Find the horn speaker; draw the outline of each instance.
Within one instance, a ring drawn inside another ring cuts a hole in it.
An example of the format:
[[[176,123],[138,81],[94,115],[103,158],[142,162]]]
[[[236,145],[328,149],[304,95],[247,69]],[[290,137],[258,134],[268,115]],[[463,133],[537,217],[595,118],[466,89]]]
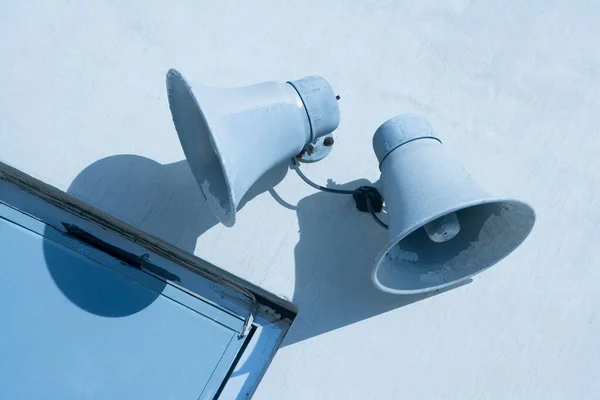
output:
[[[372,276],[373,284],[382,291],[398,294],[410,294],[428,292],[457,284],[497,263],[520,245],[531,231],[535,221],[535,213],[530,206],[518,200],[493,196],[476,184],[457,160],[447,153],[430,124],[422,116],[402,115],[389,120],[379,127],[373,138],[374,150],[379,161],[381,173],[381,189],[388,213],[388,243],[377,257]]]
[[[220,222],[229,227],[235,225],[236,211],[241,199],[255,181],[271,168],[301,153],[308,144],[315,143],[322,137],[338,128],[340,116],[336,96],[328,82],[323,77],[313,76],[285,83],[266,82],[250,86],[234,88],[220,88],[188,83],[178,71],[171,69],[167,74],[168,98],[174,124],[186,157],[210,208]]]

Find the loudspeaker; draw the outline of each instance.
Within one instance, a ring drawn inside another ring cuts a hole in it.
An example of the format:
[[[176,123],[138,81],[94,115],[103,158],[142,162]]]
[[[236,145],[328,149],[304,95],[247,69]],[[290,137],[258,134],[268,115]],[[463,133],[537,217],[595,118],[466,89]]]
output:
[[[492,196],[476,184],[460,164],[447,153],[428,122],[422,116],[402,115],[389,120],[379,127],[373,138],[373,146],[380,164],[381,176],[381,189],[388,213],[388,243],[377,257],[372,276],[373,284],[382,291],[398,294],[424,293],[457,284],[490,267],[505,257],[521,244],[532,230],[535,220],[534,210],[528,205],[517,200]]]
[[[303,151],[306,145],[335,130],[339,124],[339,110],[335,93],[323,77],[313,76],[285,83],[267,82],[245,87],[231,88],[218,88],[195,84],[190,85],[178,71],[172,69],[167,72],[168,98],[174,124],[186,157],[210,208],[221,223],[229,227],[235,224],[237,206],[244,195],[254,182],[271,168]]]

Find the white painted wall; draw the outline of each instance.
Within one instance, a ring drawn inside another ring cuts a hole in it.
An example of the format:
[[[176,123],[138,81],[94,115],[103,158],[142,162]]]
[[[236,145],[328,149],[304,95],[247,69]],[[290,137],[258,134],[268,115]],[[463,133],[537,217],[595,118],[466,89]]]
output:
[[[14,1],[3,2],[0,24],[0,160],[72,194],[105,211],[296,303],[301,313],[257,391],[256,399],[535,398],[598,398],[600,391],[600,269],[598,265],[600,171],[600,46],[599,5],[594,1],[541,0],[521,1],[251,1]],[[325,76],[341,96],[342,119],[333,155],[304,171],[320,183],[330,178],[353,188],[359,178],[377,180],[379,169],[370,145],[373,131],[385,120],[404,111],[424,114],[475,177],[493,193],[517,196],[535,205],[539,219],[532,235],[514,254],[467,285],[430,298],[398,297],[377,292],[368,280],[374,256],[385,242],[385,233],[364,214],[355,213],[351,199],[315,192],[286,170],[277,169],[257,187],[231,230],[218,225],[204,204],[187,167],[170,118],[163,76],[171,66],[206,84],[234,86],[269,80],[285,81],[316,73]],[[290,206],[284,207],[264,188],[279,181],[274,191]]]

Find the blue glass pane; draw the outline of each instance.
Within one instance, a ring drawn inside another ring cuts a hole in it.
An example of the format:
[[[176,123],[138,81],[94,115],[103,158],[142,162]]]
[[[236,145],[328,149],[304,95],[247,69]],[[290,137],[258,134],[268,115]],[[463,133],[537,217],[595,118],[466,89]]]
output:
[[[85,256],[85,247],[78,253],[0,217],[0,274],[2,281],[0,292],[0,398],[23,399],[88,399],[197,399],[202,393],[213,392],[220,383],[243,342],[237,339],[237,332],[161,294],[155,289],[162,286],[139,282]]]

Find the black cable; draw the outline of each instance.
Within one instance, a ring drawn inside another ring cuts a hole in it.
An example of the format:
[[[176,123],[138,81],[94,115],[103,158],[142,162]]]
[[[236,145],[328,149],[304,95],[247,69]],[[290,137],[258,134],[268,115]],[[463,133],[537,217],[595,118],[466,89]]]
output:
[[[388,225],[381,221],[373,209],[372,202],[371,204],[371,199],[367,197],[367,204],[369,211],[369,212],[372,217],[376,222],[379,225],[385,229],[388,229]]]
[[[306,177],[301,171],[299,167],[299,163],[294,159],[292,162],[292,167],[304,182],[315,189],[330,193],[339,194],[352,195],[356,203],[357,207],[360,211],[368,211],[377,224],[387,230],[389,226],[379,219],[374,208],[372,203],[373,199],[378,203],[377,211],[381,211],[381,207],[383,201],[380,194],[374,187],[362,186],[354,190],[347,190],[333,189],[318,185]]]
[[[333,189],[318,185],[307,178],[300,170],[298,162],[295,160],[293,160],[292,167],[300,177],[301,179],[312,187],[319,190],[326,192],[340,194],[352,195],[354,192],[354,190],[347,190]]]

